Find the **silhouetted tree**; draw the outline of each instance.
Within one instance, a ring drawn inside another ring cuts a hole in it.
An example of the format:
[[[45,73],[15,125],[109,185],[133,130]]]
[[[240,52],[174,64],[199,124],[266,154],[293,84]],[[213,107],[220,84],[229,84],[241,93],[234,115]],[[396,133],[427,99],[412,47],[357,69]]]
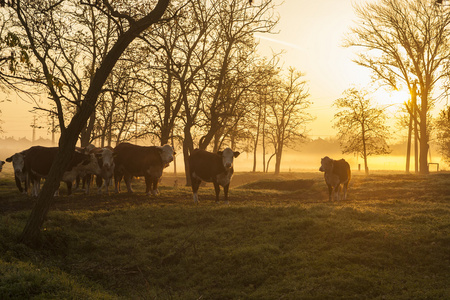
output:
[[[417,121],[419,125],[418,137],[420,144],[419,170],[423,175],[428,173],[427,159],[429,134],[427,130],[429,121],[428,113],[435,100],[432,96],[434,89],[438,86],[442,88],[447,86],[439,83],[448,77],[448,72],[450,53],[449,29],[450,23],[450,10],[444,8],[440,5],[434,5],[433,1],[413,0],[381,0],[374,2],[369,2],[355,6],[359,22],[357,26],[351,30],[351,34],[346,42],[346,46],[361,47],[365,50],[360,52],[355,62],[373,71],[374,79],[395,89],[400,85],[406,85],[411,92],[413,88],[413,84],[417,79],[420,99],[416,108],[418,114]],[[409,107],[410,114],[414,111],[414,107]]]
[[[448,105],[446,108],[442,109],[436,121],[437,137],[438,144],[439,146],[439,150],[441,154],[443,159],[448,163],[450,163],[450,108]]]
[[[281,74],[273,77],[270,83],[268,97],[266,105],[266,116],[267,122],[265,130],[269,140],[274,149],[275,159],[275,174],[279,174],[281,167],[281,160],[284,148],[290,142],[298,142],[305,138],[307,130],[306,125],[314,119],[307,111],[311,103],[308,99],[309,95],[306,83],[303,79],[304,74],[295,70],[294,68],[289,68],[286,75]]]
[[[17,0],[7,12],[11,17],[7,35],[14,36],[18,43],[6,45],[21,51],[20,58],[13,58],[12,62],[13,66],[9,73],[2,72],[0,76],[4,83],[8,84],[17,79],[18,73],[23,78],[46,89],[56,106],[61,134],[58,153],[21,236],[21,240],[27,244],[34,245],[39,242],[40,230],[53,200],[54,191],[58,188],[60,180],[72,157],[80,133],[95,109],[97,100],[103,85],[117,61],[125,50],[135,39],[140,34],[150,26],[160,20],[168,5],[170,0],[159,0],[150,10],[147,3],[111,3],[107,0],[99,1],[77,1],[73,0],[61,1],[23,1]],[[63,85],[63,79],[69,81],[73,78],[72,85],[81,86],[81,82],[76,81],[76,73],[82,71],[77,69],[75,64],[79,59],[76,44],[69,36],[80,29],[76,24],[77,19],[72,17],[73,9],[82,9],[86,7],[92,7],[101,14],[106,14],[116,25],[120,25],[120,33],[110,45],[105,56],[96,66],[89,82],[87,90],[83,92],[74,115],[68,118],[63,109],[62,101],[71,100],[64,96],[64,91],[69,94],[73,87]]]
[[[343,93],[343,97],[338,99],[334,102],[334,106],[340,111],[334,115],[335,122],[333,127],[339,130],[338,136],[342,149],[342,153],[354,153],[363,157],[366,176],[369,172],[367,158],[372,155],[388,154],[390,151],[385,138],[389,136],[388,128],[385,124],[386,116],[383,109],[375,108],[366,91],[360,91],[354,88],[350,88]]]

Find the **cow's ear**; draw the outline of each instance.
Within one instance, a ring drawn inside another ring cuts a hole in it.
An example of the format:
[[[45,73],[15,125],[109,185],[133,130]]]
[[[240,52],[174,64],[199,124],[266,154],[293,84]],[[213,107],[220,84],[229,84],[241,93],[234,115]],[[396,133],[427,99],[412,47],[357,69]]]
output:
[[[12,162],[12,156],[8,158],[6,158],[6,162]]]
[[[220,156],[222,156],[223,152],[222,151],[218,151],[217,154]]]
[[[234,153],[234,157],[237,158],[240,154],[241,153],[237,151],[235,152]]]

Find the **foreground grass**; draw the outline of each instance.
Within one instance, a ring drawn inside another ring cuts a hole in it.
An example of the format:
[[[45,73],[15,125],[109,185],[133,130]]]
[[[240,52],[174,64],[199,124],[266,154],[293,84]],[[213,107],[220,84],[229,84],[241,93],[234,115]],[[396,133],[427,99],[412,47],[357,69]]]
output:
[[[184,187],[163,187],[160,197],[150,199],[141,194],[129,195],[60,197],[45,223],[42,249],[33,250],[15,242],[28,218],[27,197],[14,194],[14,188],[10,183],[0,188],[0,201],[10,207],[0,215],[0,298],[71,299],[284,299],[363,299],[448,299],[450,295],[450,173],[427,176],[381,175],[354,177],[348,202],[329,203],[321,177],[299,175],[297,184],[292,184],[293,177],[285,184],[270,184],[267,179],[231,190],[231,205],[215,204],[212,187],[200,188],[200,205],[193,205],[189,190]],[[291,186],[280,191],[276,186]]]

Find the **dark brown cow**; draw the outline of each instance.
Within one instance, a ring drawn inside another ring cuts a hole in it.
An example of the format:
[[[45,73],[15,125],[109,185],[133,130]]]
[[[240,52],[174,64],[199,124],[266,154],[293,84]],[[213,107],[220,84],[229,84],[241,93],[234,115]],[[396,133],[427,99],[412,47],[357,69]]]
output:
[[[0,161],[0,173],[2,170],[3,166],[5,163],[5,161]]]
[[[348,185],[351,179],[351,173],[350,166],[344,159],[338,160],[334,160],[326,156],[321,159],[321,166],[318,171],[324,172],[324,176],[326,183],[328,187],[329,195],[329,201],[333,201],[335,197],[339,202],[341,185],[343,186],[343,197],[346,201],[347,195]],[[333,197],[332,194],[333,189],[334,190]]]
[[[28,179],[33,183],[32,196],[37,196],[40,189],[40,178],[45,178],[49,172],[54,159],[58,151],[58,147],[49,147],[35,146],[28,149],[24,159],[25,163],[25,169],[28,175]],[[84,176],[88,173],[99,173],[100,169],[97,160],[93,154],[83,154],[75,151],[67,169],[64,173],[61,181],[66,182],[69,196],[71,193],[72,182],[76,179],[77,176]]]
[[[131,182],[133,176],[141,176],[145,177],[147,195],[156,195],[158,192],[157,188],[159,179],[161,178],[164,168],[168,166],[173,160],[174,150],[170,145],[158,146],[140,146],[127,143],[119,143],[114,149],[114,157],[115,167],[114,172],[116,194],[120,189],[120,182],[122,178],[124,178],[128,192],[132,194]]]
[[[216,195],[216,201],[219,201],[220,186],[222,186],[224,190],[225,200],[228,204],[228,192],[231,179],[234,171],[233,166],[233,159],[239,156],[240,152],[235,152],[227,147],[224,151],[220,151],[216,153],[212,153],[204,150],[196,149],[193,151],[189,158],[189,168],[191,177],[194,202],[198,204],[198,191],[201,181],[212,182],[214,186]]]

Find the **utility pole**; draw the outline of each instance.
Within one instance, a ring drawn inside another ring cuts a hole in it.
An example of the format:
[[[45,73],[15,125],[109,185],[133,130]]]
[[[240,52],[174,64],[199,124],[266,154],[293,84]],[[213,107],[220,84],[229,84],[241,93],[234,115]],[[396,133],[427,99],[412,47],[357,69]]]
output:
[[[36,118],[34,115],[33,121],[33,125],[31,126],[32,128],[32,143],[33,145],[35,141],[35,137],[36,131],[35,133],[36,127]]]

